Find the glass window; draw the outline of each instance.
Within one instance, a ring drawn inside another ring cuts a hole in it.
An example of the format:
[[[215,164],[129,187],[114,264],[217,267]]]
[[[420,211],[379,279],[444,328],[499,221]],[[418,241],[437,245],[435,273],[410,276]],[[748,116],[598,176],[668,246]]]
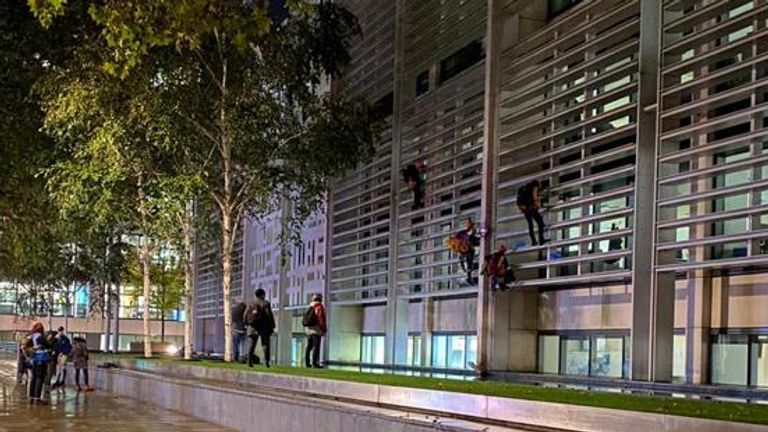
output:
[[[381,335],[363,335],[361,338],[361,363],[370,364],[384,364],[384,358],[385,336]]]
[[[752,373],[751,375],[752,383],[750,384],[761,387],[768,387],[768,336],[756,336],[752,344],[752,359],[751,363]]]
[[[420,335],[413,335],[408,337],[407,352],[407,364],[411,366],[421,366],[421,351],[422,339]]]
[[[306,337],[303,335],[297,335],[293,334],[291,341],[291,366],[299,366],[303,365],[304,354]]]
[[[441,335],[433,335],[432,358],[432,367],[439,368],[445,368],[447,365],[447,336]]]
[[[544,335],[539,337],[538,363],[539,361],[539,372],[547,374],[559,374],[560,346],[560,337],[556,335]]]
[[[455,369],[460,369],[464,367],[465,362],[466,344],[466,340],[464,336],[449,336],[447,341],[448,357],[448,368]]]
[[[591,375],[594,376],[619,378],[623,378],[624,350],[624,342],[622,337],[607,337],[597,336],[593,338],[592,349],[593,347],[591,362]]]
[[[584,337],[578,338],[564,338],[562,343],[561,358],[561,370],[563,374],[570,375],[583,375],[585,376],[589,374],[590,359],[590,342],[588,338]]]
[[[747,385],[748,348],[747,335],[717,335],[712,345],[712,364],[711,369],[712,383],[715,384]]]
[[[686,335],[673,335],[673,378],[676,380],[685,380],[686,376]]]
[[[433,344],[432,349],[432,367],[439,368],[462,369],[469,369],[473,367],[477,357],[477,337],[473,335],[434,335],[432,339]]]

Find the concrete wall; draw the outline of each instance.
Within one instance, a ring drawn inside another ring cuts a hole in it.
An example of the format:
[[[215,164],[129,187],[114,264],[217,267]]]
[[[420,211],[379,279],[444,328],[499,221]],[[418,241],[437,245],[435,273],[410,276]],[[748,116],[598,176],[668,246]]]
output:
[[[53,317],[52,321],[53,329],[66,325],[68,333],[102,333],[104,330],[104,320],[101,318],[70,318],[66,320],[62,317]],[[48,317],[33,317],[13,315],[0,315],[0,331],[18,331],[25,332],[29,330],[34,322],[39,321],[48,327]],[[143,335],[143,321],[132,319],[120,319],[120,335]],[[183,336],[183,322],[173,321],[166,321],[165,326],[165,334],[168,336]],[[153,335],[161,335],[161,322],[152,320],[150,324],[150,330]]]
[[[348,362],[359,362],[360,358],[360,336],[363,325],[364,308],[360,306],[345,306],[331,305],[330,310],[329,334],[324,343],[329,344],[327,350],[329,359],[333,361]]]
[[[768,282],[764,275],[747,275],[712,278],[712,328],[749,328],[768,327],[768,315],[766,311],[768,307]]]
[[[465,299],[436,299],[434,302],[434,326],[433,331],[440,332],[475,332],[477,324],[477,298],[467,298]]]

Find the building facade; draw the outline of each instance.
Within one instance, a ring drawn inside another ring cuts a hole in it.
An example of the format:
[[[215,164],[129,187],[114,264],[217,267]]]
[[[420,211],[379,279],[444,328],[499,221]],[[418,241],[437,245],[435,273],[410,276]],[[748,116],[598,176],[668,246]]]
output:
[[[365,96],[381,110],[387,125],[374,160],[334,182],[329,202],[328,292],[331,326],[327,357],[333,362],[532,372],[627,379],[764,386],[768,379],[766,293],[766,159],[766,47],[768,2],[703,0],[462,1],[406,0],[387,2],[345,1],[360,19],[364,35],[353,45],[353,61],[339,85],[352,94]],[[444,242],[471,217],[489,231],[478,251],[481,256],[504,244],[519,281],[508,292],[491,292],[483,278],[471,284]],[[517,207],[517,191],[534,179],[547,185],[543,198],[548,243],[531,247],[526,220]],[[417,160],[425,162],[425,206],[413,209],[412,194],[399,173]]]
[[[768,48],[768,0],[400,0],[389,2],[344,0],[359,18],[364,34],[352,44],[352,62],[336,85],[350,94],[368,98],[386,124],[373,159],[333,182],[323,221],[312,228],[314,260],[293,262],[302,252],[292,255],[289,266],[279,266],[279,214],[262,225],[245,229],[243,293],[264,286],[281,315],[280,330],[282,360],[296,363],[301,351],[300,308],[312,292],[325,292],[331,330],[325,344],[326,358],[335,365],[394,366],[453,370],[510,371],[621,379],[762,386],[768,384],[768,291],[765,280],[768,269]],[[510,291],[491,291],[483,277],[469,280],[445,240],[472,219],[488,232],[477,249],[479,259],[504,244],[518,280]],[[516,205],[519,188],[535,179],[545,185],[542,198],[547,243],[531,246],[526,219]],[[401,171],[418,160],[424,163],[424,203],[417,206]]]

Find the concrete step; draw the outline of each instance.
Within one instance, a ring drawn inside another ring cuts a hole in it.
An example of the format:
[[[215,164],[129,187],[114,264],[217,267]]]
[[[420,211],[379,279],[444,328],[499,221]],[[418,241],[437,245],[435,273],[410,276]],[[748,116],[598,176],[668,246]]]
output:
[[[686,431],[709,432],[768,432],[767,426],[727,422],[660,414],[512,399],[460,393],[371,384],[276,374],[267,371],[219,368],[148,360],[124,360],[122,367],[170,378],[188,379],[232,387],[243,388],[274,394],[289,394],[295,397],[309,397],[315,400],[330,400],[358,406],[377,407],[428,416],[432,418],[449,418],[467,421],[483,425],[492,425],[515,429],[533,430],[595,432],[646,432],[650,431],[667,432]]]
[[[284,431],[310,430],[314,432],[333,431],[397,431],[422,432],[438,430],[460,432],[521,432],[523,429],[483,423],[407,410],[403,410],[320,397],[302,392],[250,386],[245,383],[239,384],[230,381],[200,378],[185,378],[152,372],[118,369],[99,369],[94,370],[95,385],[99,389],[151,403],[239,431],[267,430]],[[546,430],[528,428],[524,430]]]

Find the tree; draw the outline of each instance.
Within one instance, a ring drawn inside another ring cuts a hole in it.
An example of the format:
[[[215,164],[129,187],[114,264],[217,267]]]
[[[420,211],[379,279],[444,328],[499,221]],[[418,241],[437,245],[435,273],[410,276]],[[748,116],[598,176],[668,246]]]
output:
[[[341,5],[327,1],[313,3],[297,0],[281,2],[218,0],[158,0],[151,2],[123,0],[106,0],[91,4],[90,12],[108,45],[109,57],[103,69],[125,80],[131,80],[148,68],[163,72],[159,80],[164,91],[154,93],[155,97],[164,99],[163,106],[172,107],[174,130],[185,137],[182,141],[191,146],[190,155],[202,169],[206,193],[216,209],[219,227],[226,362],[232,359],[230,302],[233,252],[237,231],[246,213],[261,216],[276,209],[282,197],[290,197],[295,204],[291,226],[296,233],[302,222],[322,201],[330,179],[372,155],[374,133],[367,103],[337,94],[321,94],[318,87],[325,75],[335,76],[349,59],[348,48],[350,39],[360,31],[355,17]],[[66,9],[60,0],[35,0],[30,3],[42,22],[47,23]],[[158,69],[154,60],[158,52],[172,47],[175,67]]]
[[[165,330],[165,319],[169,312],[179,307],[185,294],[184,277],[184,272],[176,251],[171,249],[166,249],[152,258],[151,271],[153,275],[153,286],[148,297],[143,297],[143,302],[158,313],[161,321],[161,341],[164,342]],[[143,273],[139,261],[133,260],[127,269],[127,282],[135,286],[140,286],[143,282]],[[133,290],[132,300],[134,305],[139,304],[139,290]]]

